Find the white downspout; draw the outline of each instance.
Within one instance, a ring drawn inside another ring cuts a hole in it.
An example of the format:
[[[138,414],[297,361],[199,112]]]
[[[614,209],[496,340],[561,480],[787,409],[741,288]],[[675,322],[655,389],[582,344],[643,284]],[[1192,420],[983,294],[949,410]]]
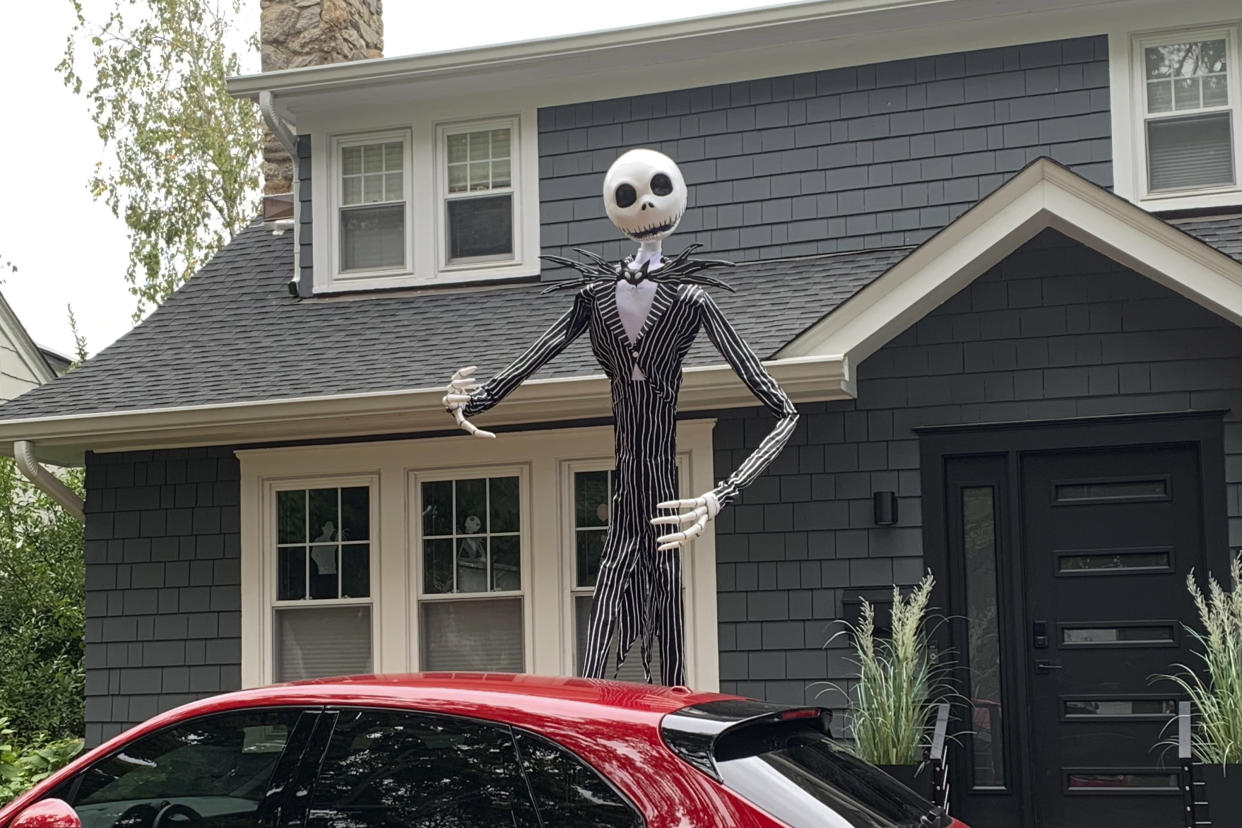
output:
[[[36,460],[34,451],[35,447],[33,442],[24,440],[14,441],[13,452],[17,467],[25,477],[64,508],[80,522],[85,523],[84,500],[58,478]]]

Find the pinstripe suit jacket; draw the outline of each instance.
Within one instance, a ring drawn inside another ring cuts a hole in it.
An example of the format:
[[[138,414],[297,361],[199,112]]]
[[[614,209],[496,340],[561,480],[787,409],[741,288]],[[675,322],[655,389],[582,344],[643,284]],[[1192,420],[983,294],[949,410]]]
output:
[[[730,502],[772,462],[789,440],[798,416],[791,401],[763,366],[759,358],[740,337],[705,290],[697,285],[660,283],[652,301],[650,311],[636,341],[630,341],[617,310],[615,282],[602,280],[579,289],[572,307],[524,353],[475,392],[464,410],[468,417],[490,409],[584,332],[589,331],[594,355],[611,383],[614,403],[632,381],[632,369],[636,362],[656,396],[674,408],[681,383],[683,362],[701,327],[713,344],[755,396],[779,421],[747,460],[713,491],[723,506]]]

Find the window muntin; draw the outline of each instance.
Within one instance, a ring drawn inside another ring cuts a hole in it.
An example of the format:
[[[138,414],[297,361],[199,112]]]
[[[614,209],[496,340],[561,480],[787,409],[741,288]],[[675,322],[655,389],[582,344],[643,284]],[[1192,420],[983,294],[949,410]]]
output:
[[[407,228],[410,196],[408,138],[404,132],[380,135],[353,137],[338,140],[336,148],[337,227],[338,253],[337,269],[343,276],[407,269],[409,232]]]
[[[86,824],[101,828],[152,820],[166,805],[179,806],[178,812],[168,812],[168,818],[190,818],[185,809],[214,821],[243,824],[259,821],[257,813],[287,743],[294,732],[300,709],[253,710],[205,716],[140,738],[84,770],[72,805]]]
[[[1144,162],[1145,191],[1152,196],[1236,188],[1238,182],[1236,166],[1238,153],[1238,61],[1234,29],[1176,33],[1137,39],[1133,50]]]
[[[421,580],[419,603],[420,670],[482,670],[524,672],[527,661],[525,633],[523,479],[521,471],[498,470],[458,477],[427,477],[417,480],[418,537],[416,566]]]
[[[313,790],[308,817],[308,826],[353,826],[363,828],[437,828],[459,826],[535,828],[539,825],[518,762],[515,747],[508,728],[452,717],[377,710],[341,712]]]
[[[512,262],[517,256],[516,240],[517,172],[517,118],[485,123],[461,124],[440,128],[440,147],[443,211],[442,266],[450,268]]]
[[[274,491],[275,557],[275,586],[273,598],[274,681],[278,681],[372,672],[373,664],[371,577],[374,496],[371,485],[344,480],[341,485],[301,485],[296,488],[280,486]]]

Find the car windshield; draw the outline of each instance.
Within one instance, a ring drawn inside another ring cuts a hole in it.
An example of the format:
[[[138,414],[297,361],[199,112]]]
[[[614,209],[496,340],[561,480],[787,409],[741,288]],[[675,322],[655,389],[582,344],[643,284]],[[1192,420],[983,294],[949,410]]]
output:
[[[723,734],[715,745],[715,765],[725,785],[794,828],[826,826],[837,828],[914,828],[939,825],[931,804],[877,769],[853,757],[811,723],[804,720],[751,725]]]

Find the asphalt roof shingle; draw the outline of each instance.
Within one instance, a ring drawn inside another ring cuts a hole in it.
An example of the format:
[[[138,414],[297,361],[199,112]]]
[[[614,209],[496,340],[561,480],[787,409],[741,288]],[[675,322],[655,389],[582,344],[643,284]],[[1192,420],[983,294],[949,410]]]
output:
[[[484,378],[511,361],[570,305],[570,291],[541,295],[548,283],[343,295],[298,300],[286,290],[293,268],[291,235],[276,236],[257,225],[240,233],[193,278],[141,324],[79,368],[0,407],[0,420],[438,387],[461,365],[477,364]],[[768,356],[902,258],[909,248],[746,263],[722,275],[738,292],[712,291],[720,306],[761,356]],[[600,373],[584,336],[538,374],[542,377],[567,377]],[[721,361],[703,335],[689,354],[689,365],[713,364]]]

